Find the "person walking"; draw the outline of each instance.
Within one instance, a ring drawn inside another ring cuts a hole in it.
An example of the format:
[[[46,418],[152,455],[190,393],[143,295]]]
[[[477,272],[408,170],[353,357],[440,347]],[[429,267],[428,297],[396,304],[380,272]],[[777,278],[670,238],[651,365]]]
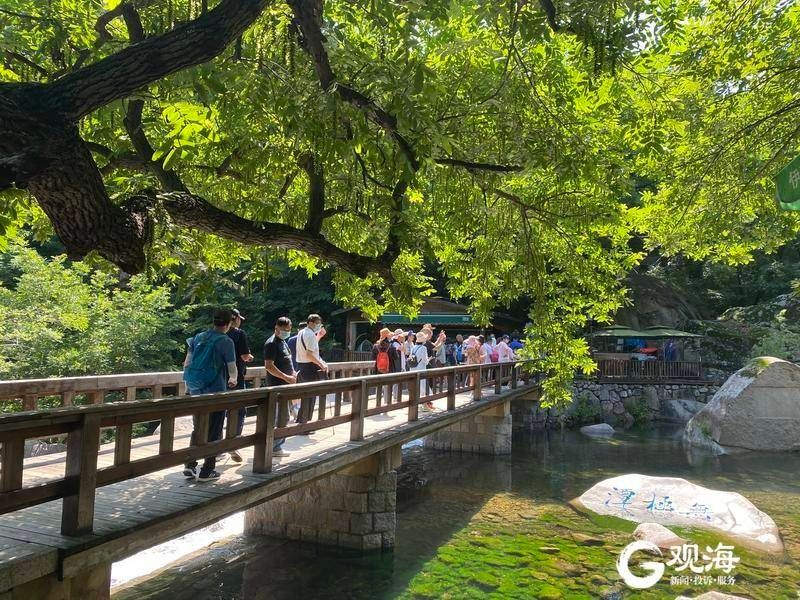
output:
[[[398,372],[405,372],[406,368],[406,359],[407,357],[405,349],[406,332],[399,328],[394,331],[392,339],[392,344],[400,360]]]
[[[227,333],[228,337],[234,342],[234,346],[236,358],[237,374],[237,384],[235,389],[246,389],[245,379],[247,364],[253,360],[248,337],[245,331],[241,329],[241,325],[245,318],[238,309],[233,309],[232,312],[233,317],[231,326]],[[246,413],[246,408],[242,407],[233,415],[231,410],[227,411],[227,419],[236,418],[237,422],[236,435],[237,437],[242,435]],[[234,462],[240,463],[244,460],[241,455],[237,450],[229,451],[229,455]]]
[[[307,319],[307,326],[298,333],[297,348],[298,382],[311,382],[325,379],[329,365],[320,357],[318,338],[317,334],[323,331],[321,317],[317,314],[310,314]],[[316,396],[301,398],[301,405],[296,422],[305,423],[311,420],[316,402]]]
[[[268,386],[276,386],[296,383],[297,377],[291,359],[291,352],[286,341],[291,334],[291,320],[286,317],[279,317],[275,322],[273,335],[265,342],[263,350]],[[282,457],[290,454],[282,449],[286,438],[276,438],[273,443],[273,457]],[[276,426],[280,427],[285,426],[289,415],[281,415],[281,410],[276,410]],[[285,421],[280,417],[285,416]]]
[[[296,350],[298,337],[300,333],[307,325],[306,323],[300,323],[298,327],[297,333],[289,337],[287,341],[287,345],[290,350],[293,370],[296,374],[299,370],[297,365]],[[296,419],[299,414],[300,404],[300,399],[293,399],[290,403],[290,413],[293,419]]]
[[[387,328],[382,328],[379,333],[379,340],[373,344],[371,355],[373,362],[373,374],[384,374],[392,372],[397,372],[392,369],[392,331]],[[394,362],[398,362],[396,357]]]
[[[419,331],[415,337],[415,343],[407,360],[408,370],[414,372],[419,371],[423,372],[427,369],[429,360],[428,352],[426,346],[429,337],[425,331]],[[420,377],[418,393],[419,397],[424,396],[425,384]],[[420,410],[424,412],[429,412],[429,403],[420,406]]]
[[[455,355],[456,365],[460,365],[465,361],[464,352],[464,339],[462,334],[457,334],[455,340],[455,347],[454,351]]]
[[[404,351],[406,357],[406,361],[404,370],[409,370],[408,360],[414,347],[416,334],[412,331],[408,331],[406,334],[405,340],[403,345]]]
[[[231,325],[233,316],[229,309],[217,309],[213,315],[213,327],[187,340],[188,349],[184,364],[184,379],[190,396],[222,392],[236,387],[238,378],[236,363],[234,342],[226,335]],[[201,469],[197,471],[198,461],[193,459],[184,464],[183,476],[195,478],[202,482],[218,479],[221,475],[215,470],[216,462],[216,454],[204,459]],[[210,413],[208,428],[208,443],[222,439],[225,411],[221,410]],[[189,444],[196,447],[198,439],[197,420]]]
[[[516,354],[510,346],[509,343],[509,335],[503,335],[495,348],[498,354],[498,362],[510,362],[516,360]]]
[[[464,343],[465,349],[466,364],[471,365],[479,365],[485,362],[486,355],[479,338],[471,335]],[[470,387],[474,385],[473,374],[471,372],[466,386]]]
[[[373,345],[372,352],[372,358],[374,363],[373,370],[373,374],[387,374],[400,372],[401,361],[400,354],[393,342],[393,332],[387,328],[382,328],[379,333],[379,340]],[[381,387],[383,391],[385,400],[387,403],[391,402],[391,398],[398,388],[394,385],[386,385]]]

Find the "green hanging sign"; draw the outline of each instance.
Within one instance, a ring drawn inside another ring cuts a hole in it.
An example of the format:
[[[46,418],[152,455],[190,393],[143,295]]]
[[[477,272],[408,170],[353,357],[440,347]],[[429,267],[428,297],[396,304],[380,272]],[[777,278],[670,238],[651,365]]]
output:
[[[797,156],[775,176],[776,190],[776,195],[781,208],[785,210],[800,211],[800,156]]]

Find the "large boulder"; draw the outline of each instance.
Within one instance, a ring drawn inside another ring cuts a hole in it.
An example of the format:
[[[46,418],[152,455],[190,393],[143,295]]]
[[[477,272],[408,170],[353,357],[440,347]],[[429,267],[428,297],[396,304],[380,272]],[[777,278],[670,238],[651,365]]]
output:
[[[638,523],[653,522],[661,524],[703,528],[719,531],[748,547],[765,552],[783,552],[783,544],[779,531],[774,521],[740,494],[704,488],[681,478],[655,477],[637,474],[627,474],[599,482],[571,503],[574,507],[605,515],[610,515]]]
[[[651,542],[660,549],[668,551],[670,548],[683,545],[686,540],[678,536],[673,532],[659,523],[650,522],[646,522],[638,525],[633,533],[633,537],[637,540],[643,540]]]
[[[585,435],[591,437],[610,437],[614,435],[615,431],[613,427],[606,423],[600,423],[602,424],[589,425],[581,427],[580,432]]]
[[[706,405],[705,403],[690,399],[673,399],[662,402],[661,412],[661,416],[664,420],[681,424],[685,424],[691,420],[693,416],[703,409]]]
[[[793,363],[770,357],[754,359],[749,365],[733,374],[716,393],[706,406],[688,422],[685,432],[685,439],[691,444],[709,448],[718,453],[739,449],[774,451],[800,450],[800,367]]]

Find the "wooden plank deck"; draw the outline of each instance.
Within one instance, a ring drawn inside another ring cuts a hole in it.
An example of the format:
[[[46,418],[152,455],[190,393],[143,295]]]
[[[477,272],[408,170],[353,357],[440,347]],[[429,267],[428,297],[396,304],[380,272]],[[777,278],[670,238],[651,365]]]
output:
[[[252,446],[240,451],[245,462],[233,463],[227,455],[216,464],[223,477],[214,482],[200,483],[184,478],[180,468],[171,468],[96,489],[95,524],[93,533],[72,537],[60,534],[62,501],[53,501],[0,516],[0,592],[52,572],[68,578],[90,565],[118,560],[149,547],[208,524],[235,512],[277,496],[303,484],[336,471],[384,449],[410,441],[530,391],[536,384],[512,389],[505,387],[499,395],[485,393],[482,400],[473,402],[471,392],[457,394],[455,411],[446,411],[446,399],[435,401],[436,412],[419,414],[419,421],[409,422],[407,408],[365,418],[365,441],[351,442],[349,424],[338,425],[303,436],[290,436],[284,447],[291,456],[274,459],[272,473],[255,475],[252,471]],[[25,459],[24,485],[40,483],[63,475],[66,453],[60,453]],[[154,435],[133,440],[131,460],[158,455],[159,437]],[[112,465],[114,460],[114,443],[101,445],[97,467]],[[175,428],[175,448],[188,447],[190,432]],[[248,418],[244,434],[253,433],[255,418]],[[349,412],[349,405],[343,405],[342,414]]]

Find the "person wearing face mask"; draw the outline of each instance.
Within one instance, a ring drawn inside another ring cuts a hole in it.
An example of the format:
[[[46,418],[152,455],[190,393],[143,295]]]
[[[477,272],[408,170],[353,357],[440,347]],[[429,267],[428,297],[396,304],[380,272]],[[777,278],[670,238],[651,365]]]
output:
[[[265,368],[267,372],[267,386],[274,386],[292,384],[296,382],[297,378],[293,367],[291,353],[286,340],[291,336],[291,320],[286,317],[281,317],[276,320],[274,328],[274,334],[265,342],[263,350],[264,354]],[[274,439],[273,450],[273,457],[289,456],[282,448],[286,438]],[[279,415],[282,411],[278,410],[276,414],[276,426],[283,426],[287,423],[278,422]]]
[[[296,350],[296,355],[298,370],[298,382],[320,381],[326,377],[328,368],[327,363],[320,357],[318,339],[317,335],[322,329],[322,320],[318,314],[309,314],[307,321],[307,327],[299,332]],[[311,420],[313,414],[316,398],[313,396],[309,398],[302,398],[300,411],[296,420],[297,423],[305,423]]]

